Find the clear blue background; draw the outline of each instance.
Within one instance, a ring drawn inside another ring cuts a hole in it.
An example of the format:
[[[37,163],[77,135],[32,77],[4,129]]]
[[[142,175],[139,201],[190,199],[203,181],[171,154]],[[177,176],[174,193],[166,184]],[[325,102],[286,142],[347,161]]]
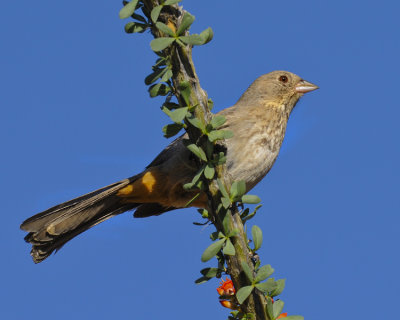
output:
[[[217,302],[217,280],[201,285],[193,284],[201,269],[216,262],[201,264],[200,255],[210,242],[208,235],[214,230],[191,225],[200,218],[194,209],[181,210],[150,219],[133,220],[130,212],[115,218],[85,233],[42,264],[33,265],[19,225],[27,217],[51,206],[141,171],[168,142],[161,134],[161,127],[169,121],[159,109],[162,99],[150,99],[143,81],[156,58],[149,46],[151,35],[126,35],[123,30],[124,22],[117,19],[121,1],[2,1],[0,5],[1,37],[0,65],[1,145],[1,258],[0,319],[22,319],[225,319],[228,312]],[[264,244],[260,252],[262,262],[274,266],[278,278],[287,278],[287,286],[281,297],[286,303],[285,311],[311,319],[395,319],[398,313],[400,260],[399,255],[400,202],[399,197],[399,86],[400,26],[398,14],[400,7],[397,1],[264,1],[186,1],[182,4],[197,17],[192,29],[196,33],[210,26],[215,30],[214,41],[194,50],[194,59],[201,82],[219,110],[232,105],[257,76],[278,69],[289,70],[320,86],[321,90],[305,95],[290,118],[286,139],[274,168],[252,193],[262,196],[264,207],[250,225],[257,224],[264,230]]]

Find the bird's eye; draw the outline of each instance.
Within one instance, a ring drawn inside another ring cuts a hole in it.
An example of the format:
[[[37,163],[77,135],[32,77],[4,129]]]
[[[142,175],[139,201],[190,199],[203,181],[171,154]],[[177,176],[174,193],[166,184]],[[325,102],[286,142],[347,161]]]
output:
[[[287,83],[288,81],[288,77],[284,75],[283,75],[279,77],[279,81],[284,82],[282,83]]]

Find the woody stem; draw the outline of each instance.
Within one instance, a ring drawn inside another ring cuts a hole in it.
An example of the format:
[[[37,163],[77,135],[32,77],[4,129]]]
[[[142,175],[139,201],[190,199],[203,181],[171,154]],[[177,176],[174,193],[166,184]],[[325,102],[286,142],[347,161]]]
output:
[[[201,88],[199,79],[196,73],[192,57],[192,48],[190,45],[182,46],[175,43],[163,50],[162,55],[170,58],[173,73],[172,80],[174,88],[174,92],[180,103],[183,105],[183,98],[180,92],[180,83],[185,82],[190,84],[191,92],[189,100],[191,105],[196,107],[194,111],[196,117],[206,125],[211,119],[212,115],[208,106],[208,100],[207,93]],[[249,285],[248,281],[242,268],[242,262],[246,262],[254,273],[254,266],[251,260],[251,252],[248,247],[247,242],[247,237],[238,210],[235,205],[231,208],[230,227],[230,231],[235,229],[240,232],[235,236],[231,238],[236,252],[235,256],[225,256],[229,273],[237,291],[244,286]],[[216,179],[209,181],[204,179],[208,201],[209,212],[217,230],[223,232],[222,218],[217,214],[217,208],[221,201],[221,197],[217,186]],[[265,296],[259,291],[255,289],[249,297],[241,306],[243,312],[254,314],[257,320],[269,320],[268,316],[265,310],[266,302]],[[170,5],[168,10],[162,10],[158,20],[173,27],[178,28],[185,12],[182,7],[176,4],[171,6]],[[227,190],[229,190],[231,182],[227,173],[225,165],[220,165],[216,167],[216,176],[222,180]],[[189,123],[187,123],[187,130],[191,143],[201,144],[201,132]],[[152,9],[161,3],[157,0],[143,0],[147,14],[150,13]],[[154,37],[157,38],[162,36],[161,32],[154,26],[151,30]]]

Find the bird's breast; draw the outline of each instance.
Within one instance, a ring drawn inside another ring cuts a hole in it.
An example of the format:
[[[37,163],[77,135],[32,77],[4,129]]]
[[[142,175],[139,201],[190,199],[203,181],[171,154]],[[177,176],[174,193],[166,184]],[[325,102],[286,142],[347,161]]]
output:
[[[234,132],[235,136],[231,139],[227,140],[227,165],[228,171],[233,181],[238,180],[245,180],[247,187],[247,191],[253,188],[269,171],[272,167],[278,155],[284,136],[286,128],[286,121],[278,119],[276,121],[262,122],[255,123],[247,132]]]

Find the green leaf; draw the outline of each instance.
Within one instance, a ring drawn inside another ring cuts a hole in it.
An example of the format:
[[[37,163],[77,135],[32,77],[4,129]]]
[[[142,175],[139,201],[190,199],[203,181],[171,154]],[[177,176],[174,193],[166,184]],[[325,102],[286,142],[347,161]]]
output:
[[[210,160],[213,156],[214,147],[213,143],[212,143],[208,140],[206,140],[205,143],[206,144],[205,147],[208,160],[209,158]],[[215,163],[215,161],[212,162]],[[214,166],[213,164],[212,166]]]
[[[171,120],[175,122],[176,123],[181,123],[182,121],[185,117],[188,111],[188,108],[186,107],[181,107],[183,108],[179,108],[173,111],[170,111],[170,116]]]
[[[187,146],[188,149],[199,158],[204,161],[206,162],[207,160],[206,156],[203,150],[196,145],[195,144],[191,144]]]
[[[156,26],[159,30],[168,35],[172,37],[176,35],[175,34],[173,30],[168,27],[168,26],[161,22],[156,22]]]
[[[275,317],[273,315],[273,304],[272,300],[267,298],[266,301],[267,302],[266,309],[268,316],[269,319],[275,319]],[[257,285],[256,286],[257,288]]]
[[[266,279],[273,274],[274,270],[270,265],[266,265],[262,267],[257,271],[257,274],[255,280],[256,282],[260,282]]]
[[[254,246],[254,250],[256,251],[257,250],[261,247],[263,239],[262,231],[261,230],[258,226],[254,225],[252,228],[251,232],[252,234]]]
[[[225,245],[223,249],[223,253],[226,255],[231,255],[231,256],[235,255],[235,249],[230,239],[228,238],[225,243]]]
[[[242,180],[240,181],[234,181],[231,186],[230,193],[230,199],[233,201],[237,201],[246,191],[246,185],[244,181]]]
[[[229,198],[223,197],[221,199],[222,204],[225,209],[229,208],[231,204],[231,200]]]
[[[191,34],[193,35],[185,36],[180,36],[179,39],[186,44],[194,46],[195,45],[202,45],[204,41],[202,37],[200,35],[196,34]]]
[[[159,84],[152,85],[148,90],[150,94],[151,97],[153,97],[157,96],[161,86],[161,83],[157,83]]]
[[[128,3],[120,10],[119,14],[119,18],[121,19],[125,19],[129,17],[133,14],[135,10],[139,0],[132,0],[132,1]]]
[[[211,142],[213,142],[217,140],[228,139],[233,137],[233,132],[229,130],[212,130],[208,135],[208,137]]]
[[[185,12],[184,17],[183,15],[182,21],[176,33],[179,36],[183,34],[191,25],[194,22],[195,18],[194,16],[187,12]]]
[[[253,279],[253,274],[250,268],[247,263],[248,262],[242,261],[241,264],[242,268],[248,279],[252,282],[253,282],[254,278]]]
[[[241,288],[240,288],[237,293],[236,296],[239,303],[240,304],[241,304],[246,300],[253,290],[253,286],[245,286]]]
[[[253,212],[247,215],[248,214],[243,214],[245,215],[241,216],[243,223],[247,222],[249,220],[254,217],[258,209],[262,207],[262,205],[258,205],[253,211]]]
[[[164,5],[170,5],[175,4],[183,0],[168,0],[164,2]]]
[[[292,316],[288,316],[283,319],[285,320],[304,320],[304,317],[299,315],[290,315]]]
[[[210,27],[206,29],[200,33],[200,35],[203,39],[203,44],[205,44],[211,41],[213,37],[213,31]]]
[[[208,277],[203,276],[195,280],[196,285],[197,284],[201,284],[206,282],[210,280],[211,279],[213,279]]]
[[[164,113],[170,117],[172,112],[171,110],[167,108],[163,105],[161,108],[161,109]]]
[[[162,132],[163,130],[164,136],[164,137],[168,138],[173,136],[177,134],[183,127],[183,126],[184,125],[180,124],[172,123],[174,124],[169,124],[163,127]]]
[[[236,228],[234,229],[229,233],[228,237],[233,237],[238,235],[239,234],[239,230]]]
[[[131,17],[145,24],[147,24],[147,23],[146,19],[142,16],[138,14],[134,13],[130,16],[133,16]]]
[[[210,238],[213,242],[214,241],[219,238],[219,232],[217,231],[213,232],[210,234]]]
[[[219,269],[217,268],[205,268],[200,271],[200,273],[204,276],[210,278],[215,277],[219,271]]]
[[[227,158],[226,157],[224,153],[222,152],[218,152],[220,153],[216,155],[214,160],[215,162],[215,164],[220,165],[225,163]]]
[[[211,119],[210,123],[213,128],[216,129],[220,127],[226,122],[226,118],[224,116],[220,115],[216,115]]]
[[[215,169],[213,165],[209,163],[208,162],[205,168],[204,174],[206,178],[210,180],[214,177],[215,171]]]
[[[223,130],[223,134],[222,135],[223,139],[229,139],[233,137],[234,135],[234,133],[232,131],[228,130]]]
[[[166,82],[173,76],[172,70],[169,68],[167,68],[167,70],[164,74],[161,79],[161,81]]]
[[[158,58],[156,61],[155,65],[151,68],[161,67],[159,66],[165,66],[167,61],[167,59],[165,58]]]
[[[222,220],[223,229],[224,233],[228,234],[230,229],[231,217],[231,211],[229,210],[227,210],[223,212],[219,212],[220,216],[220,217]]]
[[[215,130],[211,131],[208,135],[208,139],[212,142],[216,141],[217,140],[222,139],[221,137],[222,135],[219,130]]]
[[[174,38],[166,37],[161,37],[159,38],[153,39],[150,44],[151,47],[153,51],[157,52],[161,51],[173,43],[175,40]]]
[[[185,190],[189,190],[193,188],[193,187],[197,185],[201,182],[200,178],[202,175],[204,171],[205,165],[203,165],[198,171],[190,183],[187,183],[183,185],[183,187]]]
[[[254,195],[243,195],[241,199],[242,204],[243,203],[252,204],[256,204],[261,202],[261,200],[258,196]]]
[[[261,291],[267,294],[273,290],[277,287],[276,281],[272,278],[270,278],[265,282],[263,282],[255,284],[255,287]]]
[[[167,68],[156,68],[154,72],[148,75],[145,79],[145,84],[148,85],[149,85],[155,82],[158,78],[162,77],[164,73],[169,69]]]
[[[199,181],[204,171],[205,167],[204,164],[198,171],[194,177],[193,178],[191,182],[194,185],[196,185]]]
[[[277,296],[281,294],[285,286],[285,283],[286,279],[279,279],[276,281],[277,287],[270,293],[271,297],[273,297]]]
[[[196,184],[195,186],[199,189],[202,190],[204,190],[204,184],[202,180],[199,180]]]
[[[187,119],[189,122],[190,123],[195,127],[201,130],[202,131],[206,130],[205,129],[205,125],[204,127],[203,121],[202,123],[201,120],[197,118],[193,115],[189,116],[188,115]]]
[[[172,102],[164,102],[163,107],[165,107],[170,110],[177,109],[181,107],[180,105]]]
[[[183,185],[183,189],[187,191],[189,191],[193,189],[194,185],[194,183],[192,182],[188,182],[190,183],[186,183]]]
[[[221,193],[224,197],[229,199],[229,195],[226,190],[224,185],[220,179],[218,177],[217,182],[218,186]]]
[[[181,81],[179,85],[179,89],[180,93],[186,104],[188,107],[190,104],[190,98],[191,90],[189,82],[185,81]]]
[[[124,28],[126,33],[143,33],[148,27],[148,25],[140,23],[134,22],[130,22],[126,24]]]
[[[159,84],[152,85],[149,89],[150,96],[153,97],[160,96],[158,95],[165,96],[170,90],[170,88],[166,86],[166,85],[162,83],[157,83]]]
[[[154,23],[158,20],[158,18],[163,6],[161,5],[157,5],[159,6],[154,7],[151,12],[151,18]]]
[[[225,239],[221,239],[211,244],[203,253],[201,259],[202,262],[206,262],[215,256],[221,249],[225,241]]]
[[[273,304],[273,314],[275,318],[279,316],[282,312],[284,306],[284,302],[281,300],[276,300]]]
[[[209,217],[209,213],[207,209],[198,209],[202,217],[203,218],[204,218],[208,219]]]

